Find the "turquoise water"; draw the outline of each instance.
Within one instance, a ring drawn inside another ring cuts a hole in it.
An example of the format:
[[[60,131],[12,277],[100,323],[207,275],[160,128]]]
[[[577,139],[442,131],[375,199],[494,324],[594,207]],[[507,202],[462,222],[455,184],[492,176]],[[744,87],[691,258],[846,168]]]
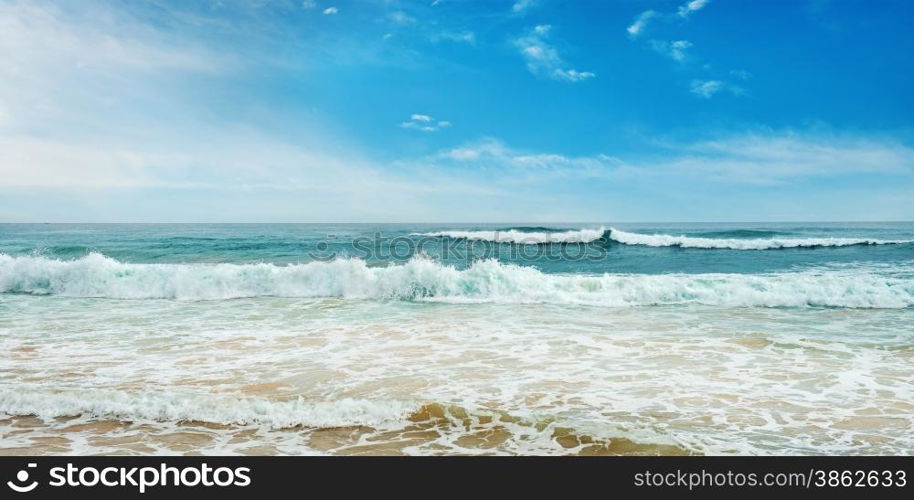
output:
[[[540,226],[517,224],[380,225],[278,224],[143,224],[139,225],[79,224],[0,224],[0,252],[11,256],[36,255],[62,259],[76,259],[96,252],[125,263],[301,263],[335,256],[364,258],[371,264],[400,263],[421,252],[444,263],[463,268],[477,258],[497,257],[500,262],[535,266],[546,273],[707,273],[712,272],[757,273],[789,270],[833,264],[893,264],[914,259],[914,223],[898,223],[638,224],[593,223]],[[607,228],[606,240],[598,245],[567,245],[562,255],[562,249],[520,248],[516,245],[458,238],[424,237],[420,234],[475,232],[508,234],[513,230],[532,234],[530,242],[544,241],[543,235],[583,229]],[[611,239],[611,228],[646,235],[667,235],[718,240],[757,241],[775,251],[752,252],[702,248],[700,244],[652,246],[624,244]],[[853,244],[871,241],[906,241],[910,243],[881,245]],[[786,242],[806,245],[799,248],[778,248]],[[450,253],[444,253],[450,243]]]
[[[0,449],[26,453],[449,453],[552,454],[605,452],[621,441],[625,453],[800,454],[830,453],[911,454],[914,448],[914,223],[744,224],[578,224],[539,226],[521,224],[357,225],[170,225],[0,224],[0,349],[9,354],[0,360]]]

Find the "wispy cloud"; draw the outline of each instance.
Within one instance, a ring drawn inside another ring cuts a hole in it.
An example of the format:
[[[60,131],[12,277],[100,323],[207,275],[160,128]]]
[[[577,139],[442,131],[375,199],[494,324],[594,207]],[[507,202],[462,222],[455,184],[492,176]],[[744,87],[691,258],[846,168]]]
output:
[[[338,195],[372,196],[379,188],[401,193],[430,188],[405,179],[394,180],[341,137],[327,138],[320,124],[299,123],[303,138],[291,141],[257,128],[253,123],[238,125],[236,121],[198,119],[208,105],[197,91],[214,86],[249,63],[232,58],[219,44],[207,45],[198,39],[184,37],[189,30],[162,28],[154,23],[141,22],[118,4],[79,3],[62,7],[24,3],[0,3],[0,52],[7,58],[0,68],[0,192],[0,198],[27,190],[54,189],[58,196],[83,196],[117,207],[120,190],[205,190],[211,193],[268,190],[308,190],[318,197]],[[136,213],[137,220],[154,220],[158,213]],[[77,200],[84,217],[92,202]],[[233,203],[221,197],[214,206],[229,208]],[[104,221],[120,216],[111,211],[101,216]],[[183,207],[184,217],[195,217]],[[392,207],[398,201],[384,198]]]
[[[690,0],[678,8],[677,13],[680,17],[685,18],[689,17],[693,13],[698,11],[705,7],[711,0]]]
[[[557,80],[572,82],[578,82],[595,77],[594,73],[587,71],[579,71],[568,66],[555,47],[546,41],[552,29],[551,25],[537,25],[526,35],[519,38],[514,41],[515,46],[519,49],[522,56],[526,62],[527,69],[534,74]]]
[[[569,156],[555,153],[517,150],[495,139],[488,138],[443,151],[430,158],[422,159],[423,163],[499,169],[507,176],[540,181],[550,177],[611,178],[689,177],[727,183],[774,185],[801,178],[864,174],[881,174],[914,176],[914,149],[890,139],[858,137],[825,133],[763,130],[719,136],[713,139],[690,142],[657,143],[651,155],[625,158],[604,154],[585,156]]]
[[[590,169],[596,167],[611,167],[619,165],[621,161],[607,155],[599,155],[587,157],[572,157],[560,154],[550,153],[525,152],[514,149],[495,139],[488,138],[440,153],[438,157],[464,162],[470,162],[481,161],[485,164],[499,164],[503,166],[526,168],[556,168],[573,167],[577,169]]]
[[[914,174],[914,149],[889,139],[824,133],[781,131],[750,132],[682,145],[670,145],[676,152],[668,161],[655,160],[655,164],[661,168],[728,181],[758,184],[775,184],[795,178],[845,175],[858,173],[876,173],[910,175]]]
[[[315,8],[316,8],[317,4],[315,0],[302,0],[301,5],[303,9],[307,10],[311,10]]]
[[[520,14],[525,12],[537,4],[539,0],[516,0],[512,6],[512,12]]]
[[[690,88],[691,92],[707,99],[712,97],[725,88],[724,83],[718,80],[693,80]]]
[[[653,10],[647,10],[638,15],[632,24],[628,26],[627,31],[633,40],[639,37],[644,31],[649,22],[656,17],[662,17],[666,19],[676,16],[686,20],[691,14],[705,8],[711,0],[690,0],[679,6],[675,14],[661,14]],[[745,91],[742,87],[724,80],[725,76],[718,75],[710,75],[706,74],[704,78],[693,79],[689,86],[690,92],[705,99],[709,99],[722,92],[727,92],[734,95],[744,95]],[[651,39],[648,43],[653,50],[679,63],[686,63],[690,60],[689,49],[693,47],[693,43],[687,40],[665,40]],[[730,70],[729,75],[730,79],[746,81],[751,76],[746,70]],[[710,69],[710,65],[705,64],[705,69]]]
[[[658,52],[671,58],[676,61],[681,62],[685,60],[687,56],[686,51],[688,48],[692,47],[692,43],[686,40],[666,41],[656,40],[652,40],[651,43],[653,49]]]
[[[42,68],[49,71],[59,64],[68,68],[74,65],[87,70],[102,70],[109,68],[156,71],[165,70],[219,71],[227,66],[228,58],[198,44],[161,32],[154,32],[139,24],[102,15],[94,22],[84,19],[66,19],[73,14],[53,6],[41,6],[24,3],[0,4],[0,18],[2,25],[0,32],[0,48],[4,54],[5,63],[0,66],[0,74],[14,78],[18,69]]]
[[[696,79],[691,82],[690,87],[691,92],[703,98],[708,99],[721,92],[725,91],[738,96],[742,95],[746,92],[743,88],[723,80],[704,80]]]
[[[550,152],[541,152],[515,149],[494,138],[484,138],[458,147],[445,150],[431,156],[414,161],[420,164],[445,169],[456,169],[469,175],[480,172],[485,172],[491,184],[509,185],[526,184],[536,184],[549,185],[550,180],[565,179],[581,179],[604,178],[616,175],[616,170],[625,166],[622,161],[609,155],[573,156]]]
[[[326,8],[322,11],[324,15],[334,15],[338,13],[339,11],[337,7],[333,6]]]
[[[407,129],[419,130],[425,132],[435,132],[445,128],[449,128],[452,124],[448,121],[444,120],[437,120],[431,116],[424,114],[412,114],[409,119],[400,124],[401,127]]]
[[[25,3],[1,3],[0,11],[0,53],[4,54],[4,63],[0,65],[0,100],[6,133],[25,132],[59,137],[64,132],[90,133],[97,127],[105,128],[109,118],[127,106],[155,101],[154,107],[169,100],[162,90],[155,89],[156,81],[188,75],[203,77],[228,75],[241,68],[242,62],[232,56],[167,31],[152,30],[127,16],[97,8],[90,17],[84,10],[66,11],[56,6]]]
[[[646,10],[637,16],[632,24],[626,29],[630,36],[635,37],[639,36],[644,31],[651,20],[659,14],[653,10]]]

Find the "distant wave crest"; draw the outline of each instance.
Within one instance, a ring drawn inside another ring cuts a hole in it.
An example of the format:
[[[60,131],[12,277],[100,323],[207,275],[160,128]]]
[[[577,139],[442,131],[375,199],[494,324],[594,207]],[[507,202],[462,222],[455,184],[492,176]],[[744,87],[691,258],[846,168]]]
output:
[[[606,230],[601,227],[596,229],[564,230],[552,230],[548,228],[513,228],[502,230],[487,230],[467,231],[457,230],[426,233],[417,233],[422,236],[441,237],[503,243],[536,244],[553,243],[586,243],[602,238]]]
[[[628,232],[613,228],[600,227],[595,229],[563,230],[551,230],[535,231],[513,228],[505,230],[447,231],[420,234],[424,236],[441,237],[502,243],[526,244],[573,243],[587,243],[599,240],[621,244],[654,247],[673,247],[706,249],[761,250],[797,248],[838,247],[864,245],[882,245],[914,243],[914,240],[885,240],[869,238],[793,238],[777,237],[777,232],[738,230],[706,233],[707,236],[693,236],[662,234],[649,234]]]
[[[769,238],[718,238],[679,236],[664,234],[646,234],[626,232],[615,229],[610,229],[609,239],[622,244],[656,247],[671,247],[742,250],[760,250],[794,248],[837,247],[863,245],[879,245],[912,243],[912,240],[883,240],[867,238],[786,238],[779,237]]]
[[[480,261],[464,271],[423,258],[387,267],[368,267],[363,260],[349,259],[283,266],[268,264],[142,264],[122,263],[97,253],[75,260],[61,260],[42,257],[16,257],[0,254],[0,292],[26,294],[135,299],[215,300],[248,297],[334,297],[358,299],[457,302],[578,304],[607,307],[695,304],[732,307],[801,307],[904,308],[914,306],[914,279],[907,275],[877,274],[857,269],[765,274],[569,275],[544,273],[534,268],[505,264],[492,260]]]

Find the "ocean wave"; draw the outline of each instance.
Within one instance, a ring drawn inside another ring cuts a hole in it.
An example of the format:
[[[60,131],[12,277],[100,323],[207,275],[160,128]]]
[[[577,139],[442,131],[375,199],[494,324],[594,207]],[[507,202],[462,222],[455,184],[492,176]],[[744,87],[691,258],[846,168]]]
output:
[[[498,231],[513,231],[511,230],[522,232],[563,232],[569,230],[567,229],[557,228],[545,226],[512,226],[510,227],[499,228]]]
[[[504,230],[490,230],[468,231],[459,230],[424,233],[416,233],[417,235],[426,236],[503,243],[528,244],[565,243],[586,243],[602,238],[606,231],[604,227],[593,229],[567,230],[552,230],[548,228],[512,228]]]
[[[376,426],[405,419],[420,407],[415,403],[392,401],[379,402],[355,399],[343,399],[335,401],[306,401],[302,399],[283,401],[190,393],[174,393],[158,392],[139,395],[111,390],[48,391],[40,388],[18,387],[14,389],[0,389],[0,414],[17,415],[33,415],[45,418],[72,416],[86,416],[134,421],[138,420],[168,422],[187,421],[198,421],[218,424],[261,425],[273,428],[310,427],[328,427],[357,425]]]
[[[655,247],[672,247],[714,249],[755,250],[798,248],[834,247],[865,245],[881,245],[914,243],[914,240],[885,240],[866,238],[837,238],[833,237],[821,238],[721,238],[693,237],[682,235],[631,233],[612,228],[609,231],[608,239],[622,244]]]
[[[416,233],[417,235],[514,244],[587,243],[599,240],[621,244],[654,247],[671,247],[709,249],[757,250],[800,248],[835,247],[866,245],[914,244],[914,240],[885,240],[869,238],[847,238],[835,237],[813,238],[792,238],[778,237],[779,233],[771,231],[734,230],[705,233],[700,236],[634,233],[612,228],[599,227],[594,229],[564,230],[554,230],[547,228],[512,228],[501,230],[487,230],[467,231],[459,230],[424,233]]]
[[[497,408],[457,405],[432,402],[376,401],[350,398],[332,401],[307,401],[302,398],[287,401],[162,391],[141,394],[101,389],[53,391],[43,387],[27,386],[13,390],[0,387],[0,416],[17,417],[34,416],[44,421],[42,425],[30,424],[30,434],[17,436],[27,448],[35,445],[28,439],[50,426],[52,436],[62,428],[72,437],[81,425],[93,421],[109,421],[139,424],[143,431],[156,427],[158,436],[167,436],[171,431],[184,432],[203,425],[206,432],[235,437],[209,453],[232,454],[249,445],[237,432],[247,432],[246,426],[297,432],[295,443],[307,443],[305,449],[295,448],[296,453],[360,453],[372,445],[382,452],[409,447],[412,453],[427,451],[472,454],[508,453],[513,454],[612,455],[650,456],[655,455],[687,455],[695,453],[667,437],[637,430],[624,432],[614,427],[612,436],[587,431],[588,425],[581,429],[541,412],[520,411],[523,417]],[[359,427],[357,435],[368,440],[302,440],[306,430],[354,430]],[[260,434],[257,439],[282,443],[281,450],[289,445],[288,434]],[[111,452],[104,444],[82,443],[84,450],[100,453]],[[493,433],[503,439],[494,443],[483,437]],[[195,450],[206,453],[207,444],[195,443]],[[155,446],[155,442],[146,440],[144,445]],[[53,419],[66,418],[63,424]]]
[[[755,238],[771,238],[777,236],[782,236],[789,233],[788,232],[764,230],[736,229],[731,230],[709,231],[694,234],[695,236],[709,238],[738,238],[742,239]]]
[[[358,299],[459,302],[579,304],[606,307],[694,304],[733,307],[800,307],[903,308],[914,306],[914,278],[886,273],[875,274],[866,270],[828,270],[749,275],[743,274],[679,274],[649,275],[615,274],[591,275],[546,274],[534,268],[483,260],[462,271],[425,258],[416,258],[402,265],[370,268],[363,260],[349,259],[282,266],[271,264],[142,264],[122,263],[97,253],[73,261],[31,256],[14,257],[0,254],[0,292],[25,294],[134,299],[216,300],[249,297],[336,297]]]

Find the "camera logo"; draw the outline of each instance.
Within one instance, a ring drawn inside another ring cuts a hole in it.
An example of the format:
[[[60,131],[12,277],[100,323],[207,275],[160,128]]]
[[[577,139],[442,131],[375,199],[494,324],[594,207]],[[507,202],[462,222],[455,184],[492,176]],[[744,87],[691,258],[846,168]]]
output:
[[[29,479],[29,469],[38,467],[36,463],[28,463],[26,468],[28,469],[19,470],[16,476],[16,481],[8,481],[7,484],[12,490],[21,493],[29,492],[35,489],[38,485],[38,481],[33,481],[29,484],[25,484]]]

